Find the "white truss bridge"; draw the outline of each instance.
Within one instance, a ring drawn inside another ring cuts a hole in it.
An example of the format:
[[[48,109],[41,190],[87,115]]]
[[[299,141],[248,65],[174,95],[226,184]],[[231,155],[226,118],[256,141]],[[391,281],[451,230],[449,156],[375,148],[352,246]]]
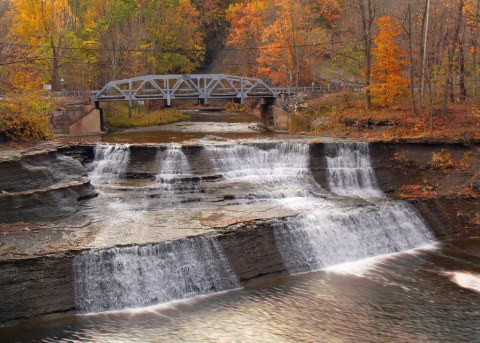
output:
[[[183,75],[149,75],[114,81],[110,82],[92,96],[92,102],[124,101],[128,101],[130,106],[136,101],[147,100],[164,100],[167,106],[171,106],[171,101],[177,99],[200,99],[204,104],[208,104],[209,99],[229,99],[243,103],[245,99],[252,98],[276,98],[280,95],[273,89],[260,79],[220,74],[185,74]]]

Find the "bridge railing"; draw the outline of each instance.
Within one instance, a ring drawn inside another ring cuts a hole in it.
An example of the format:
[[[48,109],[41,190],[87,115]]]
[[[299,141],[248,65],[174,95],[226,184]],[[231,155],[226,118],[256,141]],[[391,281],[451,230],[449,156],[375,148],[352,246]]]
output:
[[[331,86],[312,86],[290,87],[273,87],[272,89],[276,92],[280,94],[286,94],[309,93],[331,93],[343,91],[358,92],[364,92],[364,86],[339,86],[333,85]]]

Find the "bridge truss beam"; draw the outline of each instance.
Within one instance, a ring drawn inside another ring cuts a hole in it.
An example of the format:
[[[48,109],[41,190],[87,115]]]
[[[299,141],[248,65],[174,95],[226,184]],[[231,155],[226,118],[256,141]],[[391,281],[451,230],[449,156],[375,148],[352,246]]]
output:
[[[128,101],[131,108],[133,101],[144,100],[165,100],[167,105],[170,106],[173,99],[202,99],[204,104],[208,104],[208,99],[238,99],[242,103],[249,98],[276,98],[280,95],[260,79],[243,77],[220,74],[188,74],[186,75],[150,75],[115,81],[110,82],[91,98],[93,102],[120,101]]]

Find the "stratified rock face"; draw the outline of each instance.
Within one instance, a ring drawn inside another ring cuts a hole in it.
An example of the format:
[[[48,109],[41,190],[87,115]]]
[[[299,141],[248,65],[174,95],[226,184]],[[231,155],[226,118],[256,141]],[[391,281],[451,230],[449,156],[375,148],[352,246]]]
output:
[[[277,224],[275,220],[270,221],[259,221],[232,226],[230,230],[219,236],[219,241],[222,246],[225,253],[233,267],[240,281],[244,283],[263,277],[268,276],[287,274],[287,269],[283,261],[282,256],[278,250],[275,238],[274,231]]]
[[[61,313],[74,310],[74,295],[72,266],[73,254],[59,254],[27,259],[0,261],[0,323],[11,321],[23,320],[45,314]]]
[[[18,222],[49,221],[73,213],[78,210],[78,201],[95,196],[95,191],[86,177],[86,170],[78,160],[54,151],[47,151],[27,155],[17,159],[0,161],[0,222],[5,223]]]

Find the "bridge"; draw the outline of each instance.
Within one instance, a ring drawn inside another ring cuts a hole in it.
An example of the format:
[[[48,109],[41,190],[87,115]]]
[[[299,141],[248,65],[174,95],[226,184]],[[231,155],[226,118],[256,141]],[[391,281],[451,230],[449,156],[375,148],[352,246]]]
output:
[[[246,99],[250,98],[273,99],[278,98],[279,94],[260,79],[220,74],[187,74],[183,75],[149,75],[115,81],[111,81],[100,90],[92,96],[91,101],[97,103],[111,101],[128,101],[131,108],[134,101],[151,100],[164,100],[167,106],[171,105],[172,100],[179,99],[200,99],[204,104],[208,104],[209,99],[224,99],[238,101],[243,104]]]

